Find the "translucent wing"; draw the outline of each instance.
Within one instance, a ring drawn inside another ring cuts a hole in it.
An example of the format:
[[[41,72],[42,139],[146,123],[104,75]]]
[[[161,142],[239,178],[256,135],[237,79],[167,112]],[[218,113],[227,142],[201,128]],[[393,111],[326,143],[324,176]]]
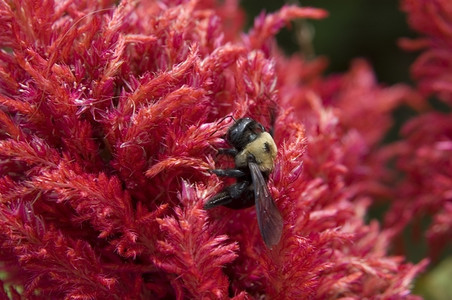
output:
[[[252,162],[248,164],[254,185],[255,203],[259,228],[264,241],[268,248],[270,248],[278,243],[281,237],[283,226],[283,220],[281,215],[273,200],[269,191],[265,180],[257,164]]]

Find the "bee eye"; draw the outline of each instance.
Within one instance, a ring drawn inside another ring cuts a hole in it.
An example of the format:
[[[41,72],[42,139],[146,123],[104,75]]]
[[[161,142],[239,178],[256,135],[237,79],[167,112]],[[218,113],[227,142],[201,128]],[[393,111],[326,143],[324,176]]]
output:
[[[254,124],[254,126],[249,129],[252,131],[252,132],[257,134],[265,132],[265,129],[261,124],[257,123],[258,124]]]
[[[248,162],[252,162],[256,163],[256,159],[254,155],[250,153],[247,155],[247,160]]]

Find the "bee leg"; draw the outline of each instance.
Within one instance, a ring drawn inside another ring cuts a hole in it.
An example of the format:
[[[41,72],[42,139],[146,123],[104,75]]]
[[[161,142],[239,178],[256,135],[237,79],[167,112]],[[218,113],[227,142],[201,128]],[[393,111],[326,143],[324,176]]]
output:
[[[235,199],[228,204],[224,205],[225,206],[232,209],[241,209],[251,207],[256,204],[255,203],[254,190],[249,187],[253,185],[250,185],[243,191],[237,199]]]
[[[223,154],[228,155],[234,157],[238,154],[238,151],[234,148],[219,148],[218,150],[218,154]]]
[[[229,203],[233,200],[232,199],[229,194],[226,191],[222,191],[211,198],[204,204],[203,208],[207,210],[217,206],[230,204]]]
[[[246,174],[242,171],[238,169],[213,169],[208,171],[210,172],[217,175],[217,176],[226,177],[232,177],[237,178],[244,177]]]
[[[225,188],[219,193],[214,196],[210,199],[207,202],[204,206],[204,209],[209,209],[221,205],[226,206],[231,208],[235,208],[234,200],[239,199],[246,190],[247,192],[249,185],[250,187],[251,182],[247,181],[242,181],[240,182]]]

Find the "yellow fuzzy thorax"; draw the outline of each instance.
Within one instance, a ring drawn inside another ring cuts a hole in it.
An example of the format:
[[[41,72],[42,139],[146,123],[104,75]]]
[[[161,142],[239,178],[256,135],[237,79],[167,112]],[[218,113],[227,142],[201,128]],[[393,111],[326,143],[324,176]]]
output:
[[[276,157],[277,149],[276,145],[271,135],[267,132],[262,132],[257,139],[250,143],[240,152],[236,155],[235,159],[235,163],[237,167],[246,167],[248,163],[248,155],[250,154],[254,156],[261,172],[268,174],[272,172],[274,167],[274,161]]]

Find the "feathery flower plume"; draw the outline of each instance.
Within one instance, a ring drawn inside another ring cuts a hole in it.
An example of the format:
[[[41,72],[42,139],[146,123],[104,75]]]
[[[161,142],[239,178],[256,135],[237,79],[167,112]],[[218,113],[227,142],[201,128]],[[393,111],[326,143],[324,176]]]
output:
[[[422,218],[431,217],[431,221],[427,230],[426,235],[430,248],[430,253],[434,258],[448,245],[452,234],[452,216],[451,212],[452,194],[452,166],[450,160],[452,153],[452,120],[450,112],[442,112],[434,110],[426,100],[428,96],[436,97],[445,104],[449,111],[452,99],[452,55],[452,2],[439,0],[431,1],[420,0],[416,1],[405,0],[400,3],[402,8],[407,14],[409,25],[423,36],[415,40],[402,39],[400,43],[402,47],[408,50],[423,50],[412,66],[411,74],[417,81],[417,88],[424,97],[423,109],[419,110],[420,114],[405,124],[401,132],[402,140],[391,147],[396,160],[396,166],[403,176],[394,188],[394,202],[385,219],[386,227],[391,228],[398,234],[409,224],[417,226]],[[416,230],[417,235],[422,234],[420,230]]]
[[[4,273],[0,295],[18,299],[199,299],[323,299],[348,298],[417,299],[409,293],[413,279],[427,264],[426,260],[414,265],[389,254],[392,230],[381,230],[378,221],[365,222],[367,209],[380,186],[372,186],[371,169],[381,158],[373,151],[390,125],[389,112],[413,92],[405,86],[380,87],[374,79],[370,67],[363,61],[354,62],[350,72],[336,78],[322,78],[323,60],[308,62],[299,57],[284,58],[275,42],[274,35],[291,20],[298,18],[324,18],[327,12],[319,9],[285,6],[275,13],[260,15],[248,33],[240,32],[244,17],[236,0],[216,1],[103,1],[13,1],[0,1],[0,225],[0,263]],[[267,184],[285,222],[280,244],[268,249],[263,242],[257,225],[255,209],[232,210],[222,207],[206,211],[202,208],[206,201],[230,182],[209,173],[209,169],[231,165],[232,161],[217,155],[216,149],[228,146],[222,137],[233,121],[226,116],[254,118],[268,129],[274,127],[275,140],[279,149],[274,170]],[[382,126],[374,129],[371,122],[380,122]]]

